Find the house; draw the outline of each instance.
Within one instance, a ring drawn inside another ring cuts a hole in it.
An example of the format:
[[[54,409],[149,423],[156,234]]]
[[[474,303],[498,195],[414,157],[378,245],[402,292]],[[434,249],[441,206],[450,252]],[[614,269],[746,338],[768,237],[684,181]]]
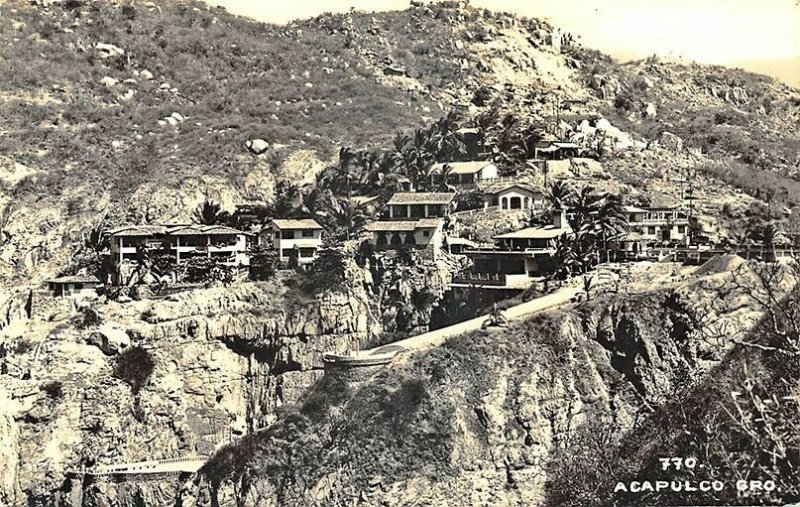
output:
[[[411,248],[426,252],[430,258],[436,259],[443,244],[444,233],[443,232],[444,222],[443,218],[422,218],[414,220],[386,220],[373,222],[365,229],[373,234],[369,242],[378,250],[388,250],[404,248]]]
[[[398,220],[443,217],[448,215],[452,210],[455,193],[427,192],[421,192],[417,193],[409,192],[398,192],[393,195],[387,203],[388,209],[388,218],[391,220]]]
[[[638,232],[626,232],[620,236],[609,241],[610,259],[613,261],[634,260],[638,260],[647,255],[649,247],[648,244],[649,238]]]
[[[313,219],[274,219],[259,233],[259,245],[264,246],[270,246],[278,252],[278,258],[280,262],[296,261],[298,265],[309,264],[316,258],[317,251],[322,245],[322,226]]]
[[[469,239],[455,236],[446,236],[444,239],[444,245],[447,251],[452,254],[463,254],[464,250],[477,248],[479,244]]]
[[[579,157],[583,154],[584,150],[581,146],[574,143],[561,141],[539,141],[534,146],[534,159],[541,160],[562,160],[572,158]]]
[[[511,286],[520,280],[549,273],[556,269],[555,256],[557,249],[557,241],[560,236],[572,234],[572,230],[567,221],[565,212],[561,211],[553,217],[553,223],[545,226],[530,227],[516,231],[494,236],[495,245],[490,248],[465,249],[464,253],[473,260],[473,268],[468,272],[458,274],[453,280],[457,283],[475,283],[479,281],[487,285]]]
[[[111,258],[118,274],[126,278],[138,263],[142,253],[163,253],[175,263],[179,264],[193,258],[202,257],[216,259],[219,263],[229,266],[249,266],[248,241],[251,234],[223,225],[184,224],[186,225],[136,225],[119,227],[105,232],[111,245]]]
[[[630,230],[641,234],[651,242],[659,242],[670,241],[687,242],[689,238],[689,217],[685,211],[676,207],[660,207],[638,208],[626,205],[623,209],[628,218]]]
[[[523,183],[513,182],[486,185],[482,190],[484,198],[484,208],[495,207],[500,210],[539,210],[544,209],[545,202],[545,198],[544,194]]]
[[[74,275],[72,276],[65,276],[46,281],[48,288],[53,297],[60,297],[80,299],[87,298],[96,297],[98,288],[100,286],[100,282],[98,278],[94,276],[80,275]]]
[[[432,165],[429,169],[428,173],[431,178],[432,183],[436,183],[440,182],[442,172],[445,170],[445,166],[449,166],[449,175],[447,183],[455,185],[467,185],[476,184],[482,181],[494,179],[498,178],[498,168],[492,162],[486,161],[470,161],[468,162],[460,162],[438,163]]]

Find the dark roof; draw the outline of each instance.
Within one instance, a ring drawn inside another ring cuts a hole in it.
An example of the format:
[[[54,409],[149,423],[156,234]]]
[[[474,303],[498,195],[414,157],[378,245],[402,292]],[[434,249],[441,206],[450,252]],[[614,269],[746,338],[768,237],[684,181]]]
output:
[[[63,284],[74,283],[90,283],[99,284],[100,282],[98,278],[92,275],[73,275],[69,276],[64,276],[46,281],[49,283]]]
[[[432,204],[449,204],[454,198],[456,194],[454,193],[430,192],[400,192],[394,194],[388,202],[388,205]]]
[[[274,219],[271,223],[277,228],[283,230],[315,229],[322,229],[322,226],[313,219]]]

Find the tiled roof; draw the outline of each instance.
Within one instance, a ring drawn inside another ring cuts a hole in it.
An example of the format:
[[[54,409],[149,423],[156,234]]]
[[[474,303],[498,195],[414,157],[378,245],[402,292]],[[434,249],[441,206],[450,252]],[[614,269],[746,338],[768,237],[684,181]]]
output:
[[[439,218],[422,218],[417,221],[416,228],[436,228],[443,224],[443,220]]]
[[[65,284],[70,283],[94,283],[96,284],[101,283],[97,277],[90,275],[73,275],[71,276],[65,276],[49,280],[46,281],[49,283]]]
[[[532,185],[521,182],[501,182],[497,183],[489,184],[482,188],[483,193],[489,195],[494,195],[513,188],[518,188],[531,193],[542,195],[542,192],[537,191]]]
[[[493,237],[493,239],[550,239],[555,238],[563,234],[572,232],[571,228],[557,228],[551,225],[541,227],[530,227],[521,230],[499,235]]]
[[[313,229],[322,229],[322,226],[313,219],[275,219],[271,223],[277,228],[283,230]]]
[[[178,226],[171,227],[166,230],[166,234],[171,235],[227,235],[250,234],[234,228],[222,225],[210,225],[192,224],[194,225]]]
[[[372,232],[390,232],[413,231],[417,229],[436,228],[440,226],[443,222],[440,218],[424,218],[417,220],[390,220],[373,222],[366,227],[366,230]]]
[[[493,165],[492,161],[470,161],[466,162],[460,162],[438,163],[432,165],[429,169],[428,174],[440,173],[445,165],[449,165],[451,169],[451,174],[473,174],[477,173],[487,166]]]
[[[105,233],[111,236],[147,236],[164,234],[166,231],[166,226],[160,225],[149,225],[146,224],[142,225],[128,225],[119,227],[105,231]]]
[[[408,231],[412,231],[416,229],[417,221],[377,221],[367,225],[366,230],[373,232],[389,232]]]
[[[394,194],[388,202],[387,205],[428,204],[448,204],[455,198],[455,193],[427,192],[400,192]]]

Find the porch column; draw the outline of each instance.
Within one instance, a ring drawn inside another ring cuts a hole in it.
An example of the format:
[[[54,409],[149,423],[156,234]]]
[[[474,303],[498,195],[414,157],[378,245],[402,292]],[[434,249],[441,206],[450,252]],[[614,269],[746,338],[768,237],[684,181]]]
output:
[[[207,238],[207,259],[209,259],[211,258],[210,251],[210,244],[211,246],[210,237],[212,236],[208,235]]]
[[[122,264],[123,260],[123,237],[121,236],[117,239],[119,239],[119,264]]]
[[[426,204],[424,206],[424,217],[429,217],[429,206],[430,205]]]
[[[394,206],[389,206],[389,218],[393,218],[394,216]]]
[[[176,263],[177,265],[180,261],[180,236],[176,236]]]

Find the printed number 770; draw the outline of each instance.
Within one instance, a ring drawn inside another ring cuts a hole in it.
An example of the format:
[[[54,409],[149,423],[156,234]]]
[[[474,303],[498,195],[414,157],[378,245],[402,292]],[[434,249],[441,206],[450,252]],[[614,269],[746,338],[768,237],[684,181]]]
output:
[[[680,470],[684,468],[688,469],[692,469],[696,467],[697,463],[696,458],[691,457],[687,458],[673,457],[664,457],[659,459],[663,471],[669,470],[672,466],[676,470]]]

